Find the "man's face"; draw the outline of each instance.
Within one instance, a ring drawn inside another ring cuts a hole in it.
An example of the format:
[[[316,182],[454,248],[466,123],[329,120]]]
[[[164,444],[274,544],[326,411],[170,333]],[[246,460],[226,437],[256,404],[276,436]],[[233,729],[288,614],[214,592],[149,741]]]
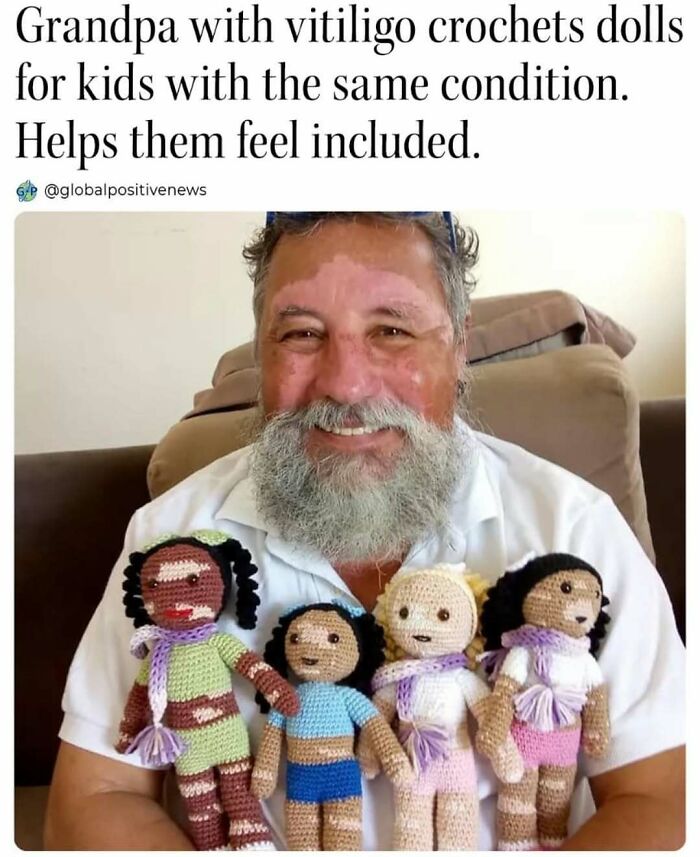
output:
[[[455,347],[453,330],[440,280],[435,272],[431,243],[420,229],[409,224],[388,224],[330,221],[308,237],[283,235],[272,256],[259,334],[263,409],[266,416],[296,410],[323,400],[345,405],[358,405],[382,399],[404,405],[442,429],[452,425],[456,384],[465,351]],[[405,443],[404,433],[395,428],[369,430],[350,417],[344,426],[330,431],[310,428],[306,443],[307,454],[316,461],[329,453],[365,456],[375,461],[388,461]]]
[[[469,459],[468,440],[453,421],[456,385],[463,353],[454,346],[453,331],[441,285],[434,271],[431,244],[421,231],[408,224],[347,223],[335,221],[324,224],[308,237],[284,236],[276,247],[271,262],[258,338],[262,380],[262,406],[266,421],[253,450],[252,463],[259,512],[291,543],[309,546],[335,563],[362,563],[401,558],[416,540],[446,527],[453,490]]]

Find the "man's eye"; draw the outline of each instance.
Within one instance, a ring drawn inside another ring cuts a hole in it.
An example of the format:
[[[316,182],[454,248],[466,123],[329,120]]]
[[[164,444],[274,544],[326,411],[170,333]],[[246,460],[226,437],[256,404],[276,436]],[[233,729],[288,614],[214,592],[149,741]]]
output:
[[[200,577],[196,572],[192,574],[188,575],[186,579],[188,584],[192,586],[196,585],[199,581]]]
[[[156,589],[158,586],[158,581],[155,579],[151,579],[146,582],[146,587],[149,589]]]
[[[379,332],[381,336],[389,338],[394,338],[405,337],[409,336],[408,332],[400,328],[393,326],[384,326],[380,328]]]
[[[282,337],[282,341],[289,340],[311,340],[320,338],[320,334],[318,331],[309,329],[304,329],[302,330],[295,330],[286,332]]]

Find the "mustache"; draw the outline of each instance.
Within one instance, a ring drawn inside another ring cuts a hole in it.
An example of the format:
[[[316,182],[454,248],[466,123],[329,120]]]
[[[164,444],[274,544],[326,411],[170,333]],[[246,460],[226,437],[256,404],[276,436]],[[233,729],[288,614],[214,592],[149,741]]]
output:
[[[282,429],[295,429],[301,431],[306,431],[316,428],[328,431],[338,430],[350,425],[374,430],[389,429],[397,429],[411,436],[427,422],[423,417],[407,405],[385,399],[378,399],[355,404],[341,404],[331,400],[319,400],[299,409],[281,412],[267,419],[266,426]]]

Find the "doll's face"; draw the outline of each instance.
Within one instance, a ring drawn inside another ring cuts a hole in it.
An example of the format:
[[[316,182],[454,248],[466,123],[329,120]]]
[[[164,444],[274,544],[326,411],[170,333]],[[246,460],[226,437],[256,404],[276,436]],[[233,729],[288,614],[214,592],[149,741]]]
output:
[[[464,650],[475,636],[477,625],[475,601],[458,583],[429,572],[414,575],[394,585],[387,606],[390,636],[408,655],[419,658],[439,656]]]
[[[312,681],[337,682],[351,674],[356,667],[360,654],[354,631],[347,621],[334,611],[318,610],[310,610],[295,619],[288,628],[285,639],[285,653],[288,664],[295,674],[304,681]]]
[[[545,578],[533,587],[523,602],[523,615],[528,624],[559,630],[575,638],[581,638],[593,628],[602,607],[602,594],[600,584],[595,576],[584,570],[558,572]]]
[[[154,552],[144,564],[141,573],[141,587],[144,606],[151,620],[157,625],[170,630],[187,630],[214,621],[221,609],[224,590],[223,580],[215,562],[205,549],[187,545],[170,545]]]

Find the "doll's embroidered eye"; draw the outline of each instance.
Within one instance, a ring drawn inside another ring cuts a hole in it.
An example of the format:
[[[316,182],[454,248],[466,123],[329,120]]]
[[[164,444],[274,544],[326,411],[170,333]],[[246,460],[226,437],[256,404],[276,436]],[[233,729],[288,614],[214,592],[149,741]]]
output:
[[[158,586],[158,582],[156,579],[152,579],[148,581],[147,580],[146,587],[149,589],[156,589]]]
[[[561,591],[566,594],[570,594],[572,591],[572,586],[570,582],[566,581],[561,584]]]
[[[405,619],[409,616],[409,611],[407,607],[405,606],[399,610],[399,615],[401,619]]]
[[[186,579],[188,584],[192,586],[196,585],[198,582],[200,577],[199,574],[194,573],[189,575],[188,575]]]
[[[450,615],[449,611],[445,608],[441,608],[437,614],[438,619],[443,622],[447,621],[449,619]]]
[[[340,638],[338,634],[336,633],[330,633],[328,636],[328,641],[333,644],[339,643],[340,639]]]
[[[601,594],[600,590],[596,590],[595,594],[595,598],[600,600]]]
[[[298,644],[299,640],[299,635],[296,633],[292,633],[294,634],[291,634],[289,639],[290,643],[294,645]]]

